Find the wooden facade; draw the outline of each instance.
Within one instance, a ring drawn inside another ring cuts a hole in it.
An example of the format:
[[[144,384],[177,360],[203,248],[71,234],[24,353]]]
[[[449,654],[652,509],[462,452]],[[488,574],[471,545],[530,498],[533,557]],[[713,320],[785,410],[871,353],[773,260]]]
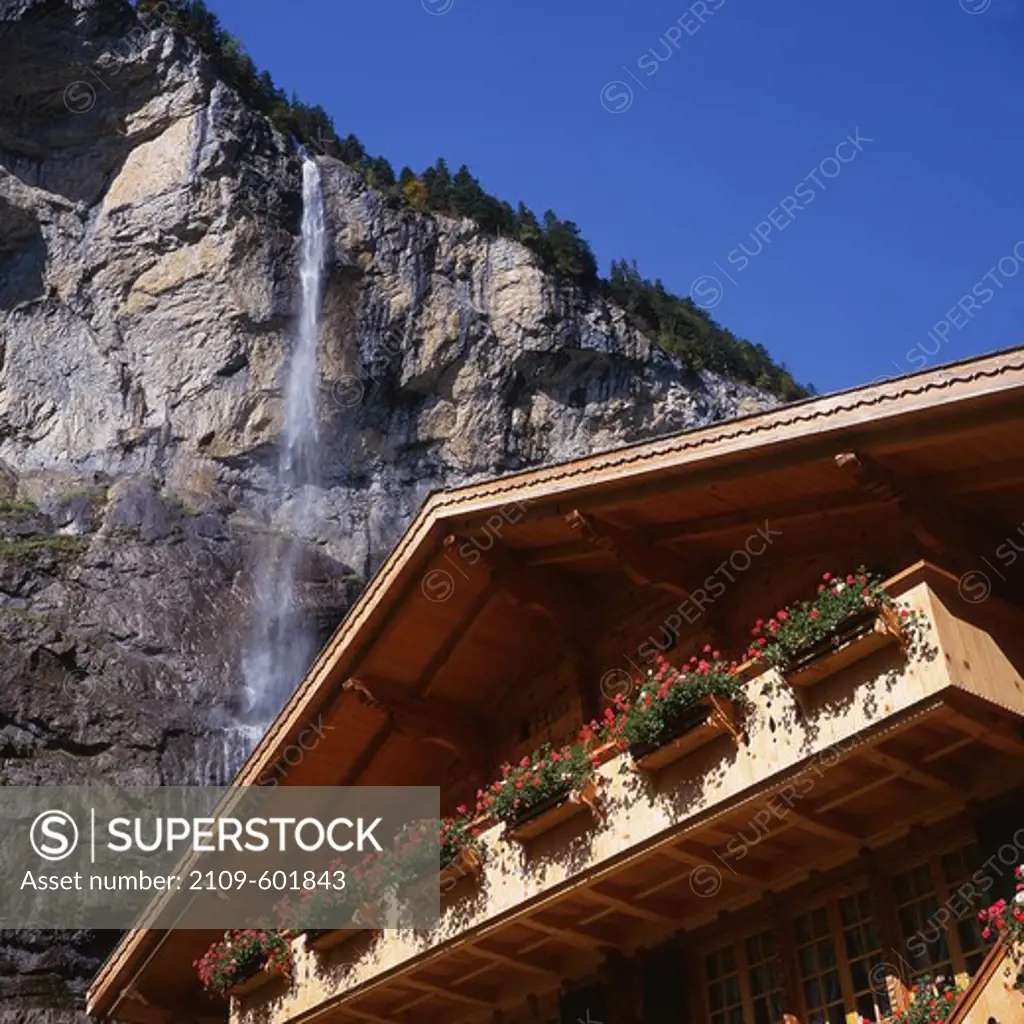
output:
[[[573,462],[432,495],[235,780],[237,785],[438,785],[445,812],[471,799],[505,761],[572,737],[662,651],[675,663],[710,645],[741,656],[753,621],[811,593],[823,574],[873,566],[889,577],[888,591],[922,615],[923,634],[910,651],[878,632],[798,681],[770,671],[748,679],[749,709],[737,730],[725,729],[655,770],[635,772],[627,755],[609,749],[598,766],[603,818],[581,813],[524,842],[509,842],[498,825],[485,828],[483,877],[462,879],[445,895],[440,926],[429,934],[364,932],[321,950],[296,937],[296,980],[270,983],[226,1004],[200,990],[190,965],[216,935],[143,931],[127,934],[90,989],[89,1009],[100,1017],[140,1024],[228,1019],[252,1024],[463,1021],[754,1024],[882,1021],[902,1003],[917,971],[970,979],[987,955],[974,922],[1024,851],[1024,349],[911,376]],[[336,726],[298,760],[285,755],[311,721]]]

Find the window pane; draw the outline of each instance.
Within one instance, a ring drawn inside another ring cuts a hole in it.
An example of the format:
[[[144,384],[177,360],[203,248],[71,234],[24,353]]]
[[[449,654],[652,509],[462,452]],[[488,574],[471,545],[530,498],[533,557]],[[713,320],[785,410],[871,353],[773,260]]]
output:
[[[719,958],[717,953],[712,953],[705,958],[706,962],[706,972],[709,979],[714,979],[718,977],[720,972],[719,967]]]
[[[822,982],[827,1001],[831,1002],[842,998],[840,983],[838,973],[834,971],[832,971],[823,976]]]
[[[854,897],[844,897],[839,903],[841,919],[844,926],[848,926],[858,920],[858,916]]]
[[[725,983],[726,989],[725,993],[726,1001],[730,1004],[736,1003],[741,1001],[739,982],[737,976],[732,975],[727,978]]]
[[[818,1007],[822,1006],[821,989],[818,979],[814,978],[804,983],[805,1000],[809,1008]]]

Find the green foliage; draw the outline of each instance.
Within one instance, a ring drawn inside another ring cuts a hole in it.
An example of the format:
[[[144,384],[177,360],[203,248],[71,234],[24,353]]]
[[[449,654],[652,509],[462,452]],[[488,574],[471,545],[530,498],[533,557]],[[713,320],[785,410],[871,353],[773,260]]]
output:
[[[192,963],[205,990],[223,994],[233,986],[252,976],[265,967],[287,978],[291,976],[293,965],[290,943],[281,931],[262,929],[238,929],[225,932],[223,938],[212,944],[204,955]]]
[[[748,658],[759,659],[785,670],[800,656],[825,641],[835,638],[844,626],[861,615],[882,613],[900,620],[902,629],[917,629],[919,615],[907,608],[897,609],[895,600],[884,590],[882,577],[868,573],[863,566],[842,578],[825,572],[814,600],[800,602],[780,610],[766,621],[758,618],[751,631],[752,641],[747,654]]]
[[[40,552],[62,553],[74,556],[84,553],[90,544],[85,537],[57,535],[55,536],[34,536],[10,539],[0,538],[0,559],[22,560]]]
[[[476,849],[477,843],[477,830],[466,807],[460,806],[456,817],[442,819],[440,827],[440,866],[443,870],[452,864],[463,850]]]
[[[721,697],[744,707],[748,702],[742,681],[734,674],[736,665],[721,660],[719,653],[708,646],[704,650],[705,657],[694,656],[682,669],[677,669],[659,656],[654,669],[650,670],[645,678],[635,682],[636,696],[633,701],[620,694],[615,698],[614,707],[606,710],[601,734],[604,741],[616,743],[621,749],[641,747],[654,748],[662,745],[674,736],[678,718],[686,711],[707,697]],[[594,723],[592,729],[600,728]]]
[[[922,977],[912,986],[910,1002],[906,1008],[894,1014],[890,1019],[893,1024],[941,1024],[949,1018],[956,1007],[963,988],[952,981],[932,981],[926,977]]]
[[[586,289],[598,291],[626,307],[665,350],[682,357],[693,370],[708,370],[759,387],[787,401],[807,397],[808,390],[798,385],[786,368],[775,363],[762,346],[737,338],[719,325],[687,297],[674,296],[659,282],[643,280],[634,264],[612,262],[610,280],[601,280],[593,253],[574,222],[560,219],[549,209],[541,220],[521,202],[516,209],[486,192],[464,164],[453,175],[442,158],[418,175],[406,167],[397,178],[391,164],[384,157],[372,157],[353,134],[339,140],[330,116],[319,106],[309,106],[278,88],[267,71],[258,71],[239,40],[226,31],[202,0],[175,0],[171,13],[165,0],[134,0],[136,10],[145,24],[152,24],[154,14],[188,36],[205,52],[223,80],[237,89],[246,102],[269,118],[281,132],[317,152],[338,158],[358,173],[368,185],[415,210],[474,220],[486,234],[514,239],[532,250],[544,266]]]
[[[722,327],[688,296],[680,297],[668,292],[660,280],[652,282],[642,277],[634,262],[612,261],[610,278],[603,285],[607,295],[630,313],[639,324],[656,337],[663,348],[681,357],[695,370],[708,370],[759,387],[789,402],[807,397],[809,391],[797,383],[785,366],[777,365],[763,346],[737,337]]]
[[[501,769],[501,777],[479,795],[478,814],[491,814],[503,822],[509,823],[525,816],[533,809],[553,797],[567,795],[578,789],[593,774],[593,766],[587,744],[578,742],[557,749],[547,744],[531,756],[524,756],[517,765],[504,764]]]

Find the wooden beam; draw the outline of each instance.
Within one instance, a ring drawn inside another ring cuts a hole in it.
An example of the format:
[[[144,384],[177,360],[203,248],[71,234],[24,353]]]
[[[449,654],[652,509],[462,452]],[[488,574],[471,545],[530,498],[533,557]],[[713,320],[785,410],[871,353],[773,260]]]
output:
[[[790,808],[787,817],[791,819],[798,828],[817,834],[834,841],[844,844],[858,845],[863,843],[866,837],[863,824],[837,811],[825,812],[812,808],[800,809]]]
[[[450,750],[477,776],[482,778],[486,770],[489,729],[484,722],[461,707],[445,700],[433,699],[428,700],[410,695],[408,688],[394,682],[364,676],[347,680],[342,688],[357,695],[363,702],[387,715],[395,731],[429,742],[438,743]]]
[[[710,847],[692,840],[688,840],[682,845],[659,846],[658,852],[672,859],[695,867],[708,866],[718,869],[718,865],[722,864],[738,884],[751,888],[764,889],[769,883],[768,876],[761,870],[750,864],[738,865],[722,857]]]
[[[461,992],[450,986],[445,986],[423,981],[408,974],[400,978],[399,984],[413,988],[425,993],[470,1005],[491,1008],[494,1004],[493,997],[476,996]]]
[[[472,612],[461,621],[455,631],[448,635],[420,675],[420,683],[411,691],[419,697],[429,691],[439,673],[451,658],[458,647],[479,620],[494,594],[495,588],[492,582],[476,603]],[[345,785],[355,785],[383,747],[391,733],[391,726],[389,721],[379,728],[355,761],[340,784]],[[332,695],[324,711],[325,716],[335,700],[339,699],[345,691],[339,686],[332,691]],[[402,593],[407,598],[408,589]]]
[[[635,584],[659,588],[679,597],[687,598],[707,575],[698,566],[667,550],[658,550],[630,531],[622,529],[600,519],[575,510],[564,517],[567,523],[589,547],[608,552],[625,575]]]
[[[946,709],[948,715],[959,729],[970,735],[978,742],[993,749],[1018,756],[1024,755],[1024,737],[1021,732],[1024,728],[1017,719],[1012,726],[999,712],[980,707],[972,701],[962,700],[971,695],[949,694],[947,698]]]
[[[517,952],[517,956],[511,956],[491,949],[478,942],[468,944],[468,948],[475,954],[478,954],[491,962],[560,980],[563,974],[556,968],[541,965],[526,959],[522,951]]]
[[[678,923],[678,917],[657,911],[641,906],[635,900],[628,900],[614,895],[592,886],[579,889],[579,895],[586,899],[598,902],[630,916],[649,921],[665,924],[674,925]]]
[[[938,564],[946,563],[961,573],[977,568],[977,563],[985,554],[994,550],[999,541],[990,541],[969,524],[968,519],[933,495],[923,491],[911,480],[902,480],[890,469],[868,455],[849,451],[835,455],[836,465],[850,476],[862,490],[880,500],[894,500],[916,541]],[[1015,589],[999,579],[992,582],[992,589],[1005,600],[1020,606],[1022,599]]]
[[[967,792],[970,788],[969,780],[962,780],[936,766],[929,766],[925,764],[912,762],[901,756],[883,751],[878,747],[868,747],[863,752],[863,756],[868,760],[891,772],[894,776],[901,777],[929,789],[944,792]]]
[[[846,489],[824,497],[813,495],[700,517],[657,526],[646,532],[650,542],[658,544],[702,538],[721,533],[759,526],[766,522],[777,524],[783,522],[793,523],[805,519],[818,520],[824,517],[842,515],[862,515],[869,509],[879,509],[889,503],[857,490]]]
[[[589,934],[569,926],[555,926],[539,921],[535,918],[528,918],[524,917],[515,923],[532,930],[540,932],[571,945],[592,950],[602,949],[611,945],[608,941]]]
[[[531,567],[496,542],[486,551],[477,549],[495,584],[516,603],[551,619],[563,630],[575,632],[579,618],[582,595],[574,579],[556,570]],[[466,538],[451,534],[444,541],[445,549],[457,548],[466,542]]]
[[[477,549],[495,584],[517,604],[549,618],[554,624],[575,661],[577,688],[584,722],[595,718],[599,711],[599,670],[593,638],[599,623],[595,623],[592,605],[588,606],[584,593],[576,579],[555,569],[533,567],[495,541],[488,550]],[[451,534],[444,542],[445,547],[459,547],[465,539]]]

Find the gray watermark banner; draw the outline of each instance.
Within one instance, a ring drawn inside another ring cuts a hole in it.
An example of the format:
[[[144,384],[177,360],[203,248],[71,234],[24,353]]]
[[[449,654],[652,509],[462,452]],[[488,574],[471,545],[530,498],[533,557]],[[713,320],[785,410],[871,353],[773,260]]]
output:
[[[439,923],[440,791],[435,787],[264,787],[188,787],[10,787],[0,789],[0,929],[247,928],[433,928]]]

